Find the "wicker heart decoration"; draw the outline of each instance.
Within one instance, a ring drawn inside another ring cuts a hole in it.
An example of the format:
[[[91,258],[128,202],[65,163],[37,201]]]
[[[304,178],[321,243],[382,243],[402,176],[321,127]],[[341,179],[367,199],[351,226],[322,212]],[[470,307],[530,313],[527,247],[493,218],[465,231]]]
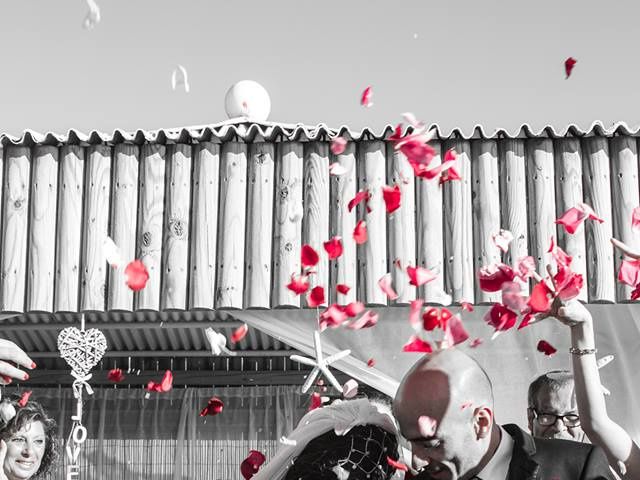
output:
[[[62,357],[68,364],[72,370],[81,376],[86,376],[94,366],[96,366],[103,356],[106,351],[107,347],[106,339],[103,333],[97,329],[81,330],[75,327],[67,327],[60,332],[58,336],[58,348]]]

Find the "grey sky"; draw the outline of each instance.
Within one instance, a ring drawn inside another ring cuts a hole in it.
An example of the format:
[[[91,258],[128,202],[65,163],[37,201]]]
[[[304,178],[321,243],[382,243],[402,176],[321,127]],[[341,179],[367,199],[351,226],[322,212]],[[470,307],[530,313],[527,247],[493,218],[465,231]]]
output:
[[[112,131],[115,127],[132,130],[216,123],[226,119],[222,100],[229,85],[241,79],[255,79],[269,91],[273,105],[270,120],[295,123],[381,127],[401,120],[400,114],[409,110],[425,121],[469,130],[476,122],[488,128],[513,128],[526,121],[536,127],[551,124],[560,128],[571,122],[586,126],[596,119],[608,124],[620,120],[636,126],[640,107],[640,67],[634,46],[638,44],[640,3],[629,0],[606,3],[589,0],[485,1],[442,1],[322,0],[227,1],[215,0],[98,0],[103,20],[90,32],[81,27],[88,8],[83,0],[0,0],[0,42],[4,52],[0,77],[0,132],[18,134],[25,129],[63,133],[70,129]],[[171,90],[170,75],[178,63],[188,68],[192,93]],[[358,96],[367,85],[373,85],[373,108],[361,108]],[[564,80],[563,62],[569,55],[579,60],[570,79]]]

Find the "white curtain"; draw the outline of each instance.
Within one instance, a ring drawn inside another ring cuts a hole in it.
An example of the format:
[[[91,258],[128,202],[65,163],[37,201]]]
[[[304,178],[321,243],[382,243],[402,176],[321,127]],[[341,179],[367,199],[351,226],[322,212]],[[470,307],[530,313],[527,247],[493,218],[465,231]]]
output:
[[[149,399],[145,399],[145,389],[97,388],[93,396],[85,396],[84,422],[89,434],[80,456],[80,478],[84,480],[136,480],[143,479],[166,480],[191,480],[195,479],[218,480],[241,479],[240,464],[251,449],[260,450],[270,459],[279,447],[279,439],[291,431],[308,409],[309,399],[307,395],[300,395],[298,386],[254,386],[248,387],[204,388],[178,388],[166,393],[152,393]],[[75,403],[71,388],[33,389],[32,399],[37,400],[58,423],[60,439],[67,439]],[[224,400],[223,413],[216,416],[199,417],[199,413],[213,394]],[[63,456],[49,480],[64,480],[64,451]],[[16,392],[15,387],[2,391],[6,395]]]
[[[536,376],[553,369],[571,369],[569,349],[569,329],[552,318],[518,331],[514,329],[491,340],[493,330],[483,322],[483,316],[489,307],[481,306],[470,312],[463,312],[463,321],[472,338],[483,337],[484,343],[476,348],[462,347],[485,368],[493,382],[498,421],[526,426],[526,397],[528,385]],[[342,328],[325,330],[321,336],[324,350],[328,355],[344,349],[351,349],[351,356],[334,364],[337,369],[393,397],[403,375],[418,358],[419,354],[402,352],[402,347],[412,333],[408,320],[409,309],[405,307],[388,307],[376,309],[380,317],[376,327],[355,331]],[[616,304],[612,305],[587,305],[594,317],[599,358],[613,353],[615,360],[601,370],[602,383],[612,392],[607,401],[610,416],[624,427],[636,441],[640,440],[640,304]],[[235,317],[309,355],[313,354],[312,333],[316,325],[316,312],[312,310],[252,310],[233,313]],[[558,353],[549,358],[535,349],[539,340],[546,340],[558,349]],[[369,358],[375,359],[375,368],[369,368],[366,363]]]

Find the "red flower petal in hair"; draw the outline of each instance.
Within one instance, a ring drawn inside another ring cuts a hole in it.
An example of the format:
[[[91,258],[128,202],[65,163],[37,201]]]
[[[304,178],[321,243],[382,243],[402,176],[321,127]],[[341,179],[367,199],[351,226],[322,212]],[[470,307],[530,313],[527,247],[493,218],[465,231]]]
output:
[[[556,348],[555,348],[545,340],[540,340],[537,345],[537,350],[542,353],[543,353],[548,356],[551,356],[557,352]]]
[[[301,253],[301,263],[302,267],[307,268],[314,267],[319,261],[319,256],[315,249],[309,245],[306,244],[302,246]]]
[[[386,185],[382,187],[382,193],[386,208],[387,213],[392,213],[400,207],[401,201],[401,191],[399,186],[395,185],[392,187]]]
[[[416,335],[412,335],[409,340],[408,343],[403,346],[403,351],[406,352],[432,353],[433,351],[432,347],[428,342],[424,341]]]
[[[328,255],[330,260],[335,259],[341,256],[343,252],[343,248],[342,241],[340,236],[334,236],[333,238],[323,244],[324,248]]]
[[[213,416],[218,414],[223,411],[224,404],[220,398],[213,396],[208,400],[208,404],[200,411],[200,416]]]
[[[119,368],[115,368],[113,369],[112,369],[108,372],[107,379],[112,382],[118,383],[122,382],[125,378],[124,372],[120,369]]]
[[[147,282],[149,279],[149,274],[144,263],[140,260],[134,260],[128,264],[124,271],[127,285],[131,290],[136,292],[141,290],[145,287]]]
[[[354,241],[358,244],[362,244],[366,242],[368,237],[367,229],[365,221],[361,220],[356,225],[354,229],[353,235]]]
[[[24,408],[27,404],[33,391],[29,390],[24,392],[23,392],[20,398],[17,403],[19,407]]]
[[[242,462],[240,466],[240,470],[242,475],[245,480],[251,479],[259,470],[266,460],[266,457],[261,452],[254,450],[250,450],[249,454]]]
[[[315,286],[307,296],[307,300],[308,306],[313,308],[325,303],[325,299],[324,288],[321,286]]]
[[[235,329],[231,336],[231,342],[236,343],[240,342],[246,335],[248,332],[248,324],[244,324],[239,327]]]

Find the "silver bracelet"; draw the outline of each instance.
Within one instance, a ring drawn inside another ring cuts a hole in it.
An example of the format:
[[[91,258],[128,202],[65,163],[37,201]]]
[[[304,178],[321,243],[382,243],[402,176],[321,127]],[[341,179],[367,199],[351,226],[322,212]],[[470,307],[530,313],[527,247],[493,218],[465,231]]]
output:
[[[572,354],[580,356],[585,355],[598,353],[596,348],[582,349],[581,349],[573,347],[570,347],[569,352]]]

